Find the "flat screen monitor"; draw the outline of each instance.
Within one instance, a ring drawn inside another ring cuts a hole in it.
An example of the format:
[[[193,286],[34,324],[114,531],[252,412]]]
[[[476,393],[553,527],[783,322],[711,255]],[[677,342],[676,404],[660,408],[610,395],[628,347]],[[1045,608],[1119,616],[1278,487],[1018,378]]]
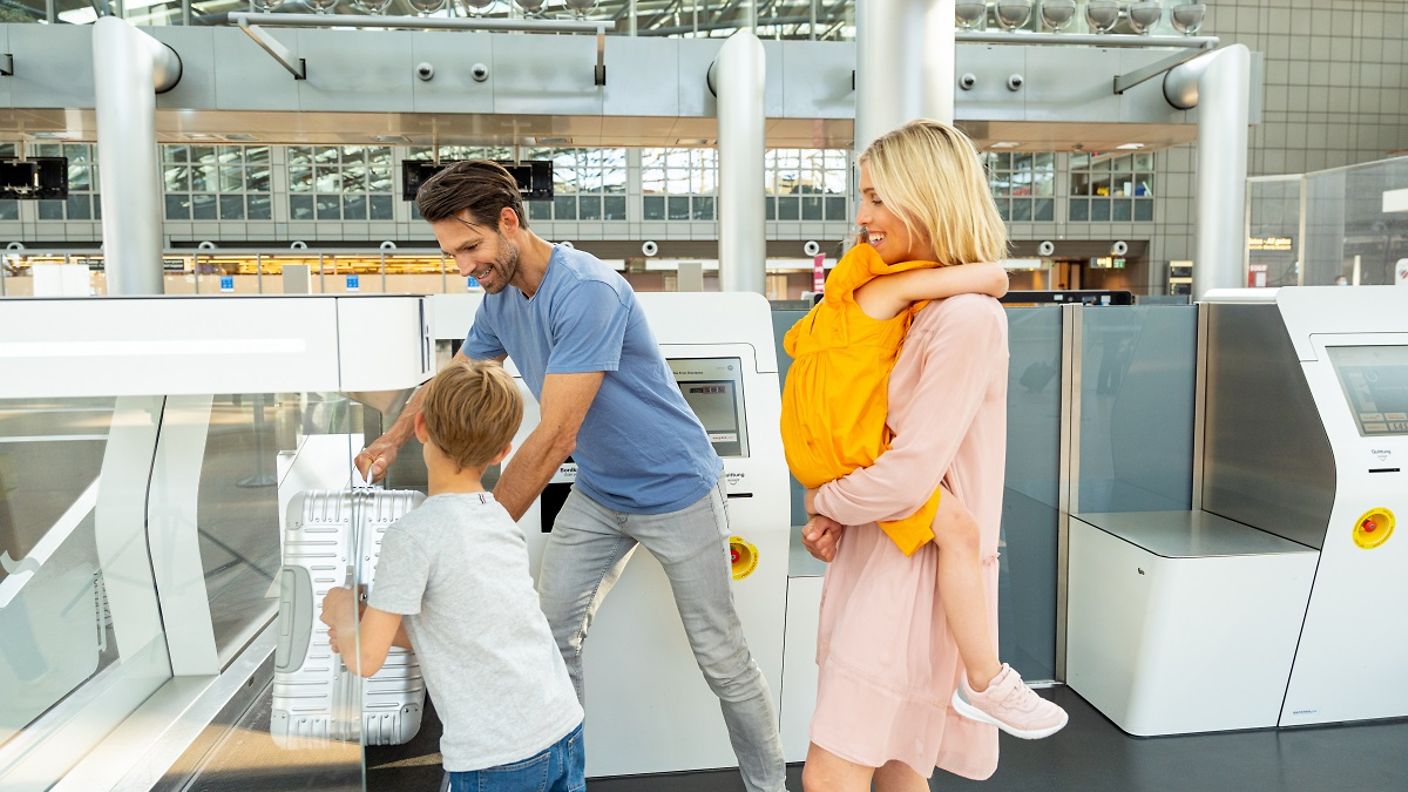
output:
[[[1361,436],[1408,435],[1408,345],[1390,346],[1348,346],[1328,347],[1327,352],[1349,404]]]
[[[747,428],[743,397],[742,362],[740,358],[670,358],[669,364],[679,387],[687,403],[702,423],[716,452],[723,457],[748,457]]]
[[[554,196],[552,160],[515,162],[509,161],[497,161],[517,180],[524,201],[541,201],[552,200]],[[402,162],[403,178],[403,200],[414,201],[422,183],[457,161],[443,160],[437,163],[427,161],[407,160]]]
[[[25,200],[66,199],[69,190],[67,157],[32,157],[22,160],[15,158],[0,158],[0,198]]]

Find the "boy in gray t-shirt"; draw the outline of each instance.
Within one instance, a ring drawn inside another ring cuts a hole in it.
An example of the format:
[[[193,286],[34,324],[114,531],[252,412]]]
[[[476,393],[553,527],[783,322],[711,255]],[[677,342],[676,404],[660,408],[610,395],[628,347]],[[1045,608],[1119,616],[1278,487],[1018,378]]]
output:
[[[533,586],[524,534],[480,482],[485,468],[504,459],[522,416],[522,400],[511,377],[496,363],[456,361],[426,385],[415,427],[429,473],[429,499],[385,531],[372,592],[360,622],[360,658],[343,656],[349,668],[368,677],[380,669],[392,644],[415,649],[443,725],[441,749],[450,790],[579,792],[585,789],[582,711]],[[334,651],[352,651],[356,597],[346,588],[330,590],[324,603],[322,620],[329,625]]]

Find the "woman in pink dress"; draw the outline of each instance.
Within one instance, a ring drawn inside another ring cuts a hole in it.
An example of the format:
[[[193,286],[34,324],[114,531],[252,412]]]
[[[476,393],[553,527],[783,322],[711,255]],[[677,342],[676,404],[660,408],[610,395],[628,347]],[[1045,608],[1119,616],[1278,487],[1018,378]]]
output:
[[[873,787],[880,792],[926,792],[934,767],[976,780],[990,778],[998,762],[998,728],[971,715],[976,708],[1042,731],[1060,729],[1066,714],[1034,694],[1008,666],[974,692],[939,598],[941,588],[964,584],[982,588],[988,603],[982,614],[995,653],[997,629],[997,560],[1006,446],[1007,324],[997,300],[969,293],[930,304],[915,318],[889,381],[889,425],[895,435],[891,447],[872,464],[807,494],[811,519],[803,537],[812,554],[831,563],[823,588],[818,637],[818,694],[803,782],[807,792],[863,792]],[[857,222],[884,260],[939,259],[938,247],[951,248],[954,235],[1006,236],[970,142],[961,133],[935,121],[915,121],[876,140],[861,157],[861,206]],[[977,525],[967,542],[946,541],[945,547],[978,555],[980,581],[941,580],[938,547],[931,542],[907,558],[874,523],[914,513],[941,483],[949,497],[963,504]]]

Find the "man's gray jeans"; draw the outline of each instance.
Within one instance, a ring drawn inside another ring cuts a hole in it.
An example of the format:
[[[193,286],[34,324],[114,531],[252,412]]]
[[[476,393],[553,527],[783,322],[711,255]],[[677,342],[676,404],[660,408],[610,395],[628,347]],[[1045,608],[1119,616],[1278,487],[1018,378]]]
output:
[[[583,701],[582,651],[587,631],[602,600],[620,576],[638,542],[658,560],[671,583],[677,607],[696,660],[712,691],[717,695],[745,786],[749,792],[782,792],[785,788],[785,767],[776,717],[767,685],[746,644],[734,604],[725,542],[729,534],[726,502],[721,483],[705,497],[680,511],[656,515],[636,515],[614,511],[594,502],[574,488],[556,518],[537,581],[541,603],[580,699]]]

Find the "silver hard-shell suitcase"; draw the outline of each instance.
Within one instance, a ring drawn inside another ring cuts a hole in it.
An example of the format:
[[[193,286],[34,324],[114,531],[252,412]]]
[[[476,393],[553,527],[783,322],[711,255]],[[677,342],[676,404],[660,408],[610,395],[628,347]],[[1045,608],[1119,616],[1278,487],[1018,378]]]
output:
[[[293,497],[287,510],[283,543],[283,564],[278,575],[280,596],[270,732],[277,743],[289,747],[302,740],[354,739],[360,730],[363,745],[390,745],[406,743],[419,731],[426,690],[418,661],[412,651],[393,646],[383,667],[365,682],[360,710],[356,705],[358,679],[330,649],[327,628],[319,619],[324,596],[333,587],[350,586],[355,579],[370,589],[384,530],[423,501],[425,496],[419,492],[359,487],[349,490],[308,490]]]

